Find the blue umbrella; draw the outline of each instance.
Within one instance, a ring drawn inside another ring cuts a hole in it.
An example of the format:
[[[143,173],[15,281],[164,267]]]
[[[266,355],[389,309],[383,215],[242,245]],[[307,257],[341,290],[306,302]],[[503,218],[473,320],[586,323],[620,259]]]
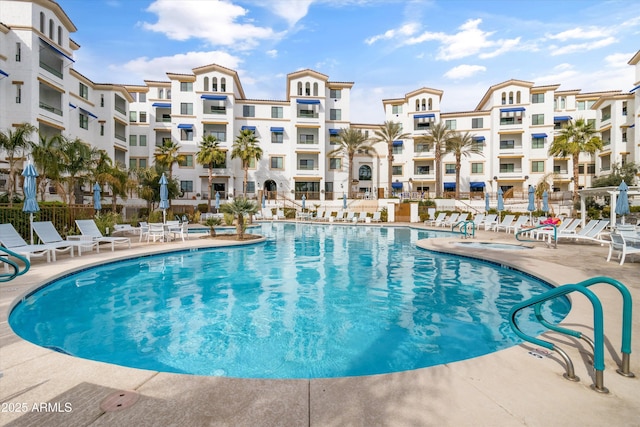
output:
[[[625,222],[625,215],[630,214],[630,210],[628,198],[628,187],[625,181],[622,181],[618,187],[619,193],[617,197],[615,209],[615,213],[622,216],[622,224],[626,223]]]
[[[262,200],[262,207],[263,209],[266,208],[266,197],[263,193]]]
[[[527,209],[530,213],[530,217],[529,221],[531,222],[532,218],[531,219],[532,213],[535,209],[535,192],[534,187],[530,185],[528,191],[528,204]]]
[[[216,192],[215,197],[215,204],[216,212],[218,212],[220,208],[220,196],[219,192]]]
[[[487,213],[490,209],[490,196],[488,192],[486,192],[485,195],[485,210]]]
[[[497,193],[497,210],[500,211],[504,210],[503,191],[501,187],[499,187]]]
[[[304,212],[306,205],[306,196],[304,195],[303,194],[301,199],[302,201],[302,209]]]
[[[347,210],[347,196],[345,192],[343,195],[343,209]]]
[[[97,211],[101,210],[101,188],[99,184],[95,183],[93,187],[93,191],[94,193],[93,197],[94,203],[94,209]]]
[[[39,207],[36,198],[36,178],[38,174],[33,164],[32,163],[28,163],[22,173],[24,177],[23,190],[25,198],[22,211],[30,214],[30,230],[31,244],[33,244],[33,229],[32,225],[33,221],[33,213],[39,211]]]
[[[548,194],[547,190],[544,190],[542,197],[543,203],[542,207],[542,211],[546,213],[549,211],[548,198]]]
[[[164,173],[163,173],[159,181],[160,185],[160,203],[159,205],[160,209],[163,209],[163,222],[166,222],[166,211],[169,207],[168,196],[168,185],[167,187],[168,182],[166,177]]]

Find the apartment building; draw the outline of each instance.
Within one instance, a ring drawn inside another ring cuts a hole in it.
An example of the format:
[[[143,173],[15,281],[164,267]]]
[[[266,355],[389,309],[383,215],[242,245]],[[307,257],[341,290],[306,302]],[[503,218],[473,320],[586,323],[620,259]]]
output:
[[[387,198],[387,145],[378,142],[372,151],[364,151],[354,156],[353,176],[348,176],[347,158],[327,155],[336,147],[336,138],[341,128],[354,127],[370,138],[381,124],[350,123],[351,82],[332,82],[327,75],[308,69],[287,74],[282,100],[248,99],[236,71],[213,63],[192,69],[190,73],[166,73],[166,81],[145,80],[143,85],[95,83],[74,68],[74,52],[81,48],[70,36],[78,30],[58,4],[49,0],[0,0],[0,128],[3,132],[22,122],[34,123],[44,137],[59,134],[82,140],[107,152],[112,159],[130,168],[144,168],[153,165],[155,148],[169,141],[179,144],[186,159],[174,167],[173,176],[180,181],[181,197],[187,200],[205,200],[210,193],[218,193],[224,198],[246,192],[252,197],[283,195],[314,200],[336,200],[350,189],[361,195]],[[612,165],[632,161],[640,163],[640,141],[635,129],[640,119],[640,50],[629,62],[636,74],[632,89],[586,93],[514,79],[490,87],[472,112],[441,112],[442,90],[424,87],[397,98],[382,100],[386,120],[400,122],[410,137],[393,142],[392,187],[395,192],[410,191],[434,195],[435,189],[435,157],[433,149],[420,140],[436,122],[444,122],[449,129],[471,134],[480,153],[462,159],[460,192],[481,196],[498,188],[523,190],[550,175],[554,191],[571,191],[575,185],[589,187],[593,178],[611,173]],[[606,144],[602,152],[580,158],[578,184],[574,183],[572,159],[550,157],[547,152],[554,136],[569,120],[580,118],[593,122]],[[262,159],[250,165],[246,189],[241,161],[231,158],[231,147],[240,130],[253,129],[263,151]],[[199,142],[207,135],[215,135],[226,153],[225,161],[215,165],[213,185],[208,189],[208,168],[195,162]],[[455,159],[450,154],[443,157],[442,182],[444,191],[455,190]]]

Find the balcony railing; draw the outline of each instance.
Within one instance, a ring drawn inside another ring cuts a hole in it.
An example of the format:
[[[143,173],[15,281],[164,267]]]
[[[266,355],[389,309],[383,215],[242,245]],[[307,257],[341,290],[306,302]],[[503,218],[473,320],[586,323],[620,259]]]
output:
[[[61,79],[63,78],[63,76],[62,72],[56,69],[41,61],[40,63],[40,67],[44,69],[54,75]]]
[[[41,108],[60,116],[64,115],[62,110],[55,107],[49,105],[41,101],[40,102],[39,104],[40,108]]]
[[[126,137],[124,135],[116,134],[115,133],[115,138],[124,142],[126,142]]]
[[[300,118],[319,118],[319,114],[314,112],[304,111],[298,111],[298,113],[297,117]]]

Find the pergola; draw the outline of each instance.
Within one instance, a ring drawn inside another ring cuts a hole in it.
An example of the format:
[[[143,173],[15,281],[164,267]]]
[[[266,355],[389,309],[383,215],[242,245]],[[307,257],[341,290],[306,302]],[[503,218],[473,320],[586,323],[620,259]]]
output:
[[[616,218],[615,207],[617,198],[619,191],[617,186],[613,186],[609,187],[604,187],[584,189],[579,191],[580,199],[581,225],[584,226],[586,221],[586,205],[585,201],[586,197],[610,196],[610,225],[613,226],[616,224]],[[629,186],[627,193],[630,199],[636,196],[640,196],[640,186]]]

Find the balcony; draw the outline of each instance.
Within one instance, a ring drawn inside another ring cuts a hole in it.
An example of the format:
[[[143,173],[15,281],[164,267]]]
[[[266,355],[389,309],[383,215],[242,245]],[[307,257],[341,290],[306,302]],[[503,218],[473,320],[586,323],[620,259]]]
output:
[[[41,101],[39,104],[40,108],[53,113],[57,115],[62,116],[63,114],[62,110],[60,109],[47,104]]]

